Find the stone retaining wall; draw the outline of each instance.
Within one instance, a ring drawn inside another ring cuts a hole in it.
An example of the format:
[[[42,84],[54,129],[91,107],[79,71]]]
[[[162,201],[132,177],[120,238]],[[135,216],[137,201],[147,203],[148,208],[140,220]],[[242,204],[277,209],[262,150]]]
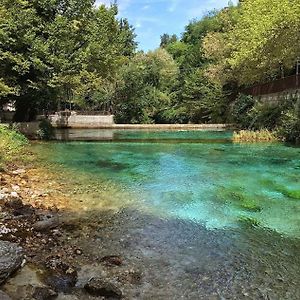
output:
[[[94,115],[78,115],[74,114],[66,115],[56,114],[54,115],[50,115],[49,117],[50,123],[51,121],[52,126],[59,128],[101,128],[104,126],[110,126],[114,125],[114,116],[112,115],[98,115],[92,116]]]

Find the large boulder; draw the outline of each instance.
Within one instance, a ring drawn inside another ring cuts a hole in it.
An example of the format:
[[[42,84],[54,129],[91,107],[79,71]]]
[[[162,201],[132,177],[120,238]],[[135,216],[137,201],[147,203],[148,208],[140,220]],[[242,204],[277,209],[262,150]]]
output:
[[[21,247],[20,247],[16,244],[9,242],[4,241],[0,241],[0,285],[4,282],[5,282],[8,277],[18,269],[21,267],[24,257],[23,251]]]

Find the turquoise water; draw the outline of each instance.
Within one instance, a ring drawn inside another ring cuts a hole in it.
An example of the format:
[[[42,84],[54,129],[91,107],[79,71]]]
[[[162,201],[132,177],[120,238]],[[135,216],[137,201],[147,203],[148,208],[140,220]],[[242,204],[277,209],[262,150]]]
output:
[[[247,226],[266,228],[290,237],[300,237],[300,148],[287,146],[282,144],[234,144],[230,142],[231,133],[219,131],[106,131],[104,141],[93,142],[79,141],[57,142],[35,146],[46,160],[52,163],[61,165],[72,173],[74,178],[83,176],[87,186],[97,178],[108,190],[106,194],[93,195],[85,194],[85,205],[91,209],[97,208],[97,203],[101,201],[118,208],[126,207],[167,219],[189,220],[205,226],[208,230],[219,229],[241,228]],[[86,136],[99,140],[99,131],[74,131],[67,135],[82,139]],[[109,198],[109,186],[113,186],[112,196]]]
[[[79,277],[89,278],[105,274],[121,285],[126,299],[164,300],[169,299],[289,299],[300,299],[300,148],[287,146],[279,143],[271,144],[234,144],[230,141],[231,133],[218,131],[124,131],[70,130],[61,132],[58,138],[67,140],[63,142],[41,143],[33,146],[42,159],[50,163],[60,174],[61,181],[65,184],[67,194],[71,193],[72,199],[80,204],[80,210],[71,213],[80,226],[77,231],[66,232],[70,237],[69,246],[82,249],[84,257],[92,258],[89,264],[80,268]],[[124,261],[124,266],[105,268],[98,259],[108,255],[120,255]],[[86,299],[86,295],[82,295],[77,299]]]

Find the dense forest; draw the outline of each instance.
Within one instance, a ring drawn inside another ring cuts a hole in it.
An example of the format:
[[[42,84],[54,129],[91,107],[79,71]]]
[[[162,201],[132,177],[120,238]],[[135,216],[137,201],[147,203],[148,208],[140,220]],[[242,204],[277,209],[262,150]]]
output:
[[[290,141],[300,140],[300,105],[297,99],[284,99],[274,106],[264,104],[243,93],[244,89],[255,84],[269,81],[286,75],[295,74],[296,63],[300,52],[300,2],[296,0],[245,0],[218,11],[211,11],[201,18],[190,22],[181,36],[165,34],[161,36],[161,43],[158,49],[146,53],[137,50],[136,36],[133,28],[126,19],[118,19],[118,5],[95,7],[95,0],[0,0],[0,105],[12,100],[16,106],[16,121],[32,120],[40,112],[49,112],[70,107],[83,110],[106,110],[114,114],[117,123],[235,123],[244,128],[277,130],[281,136]]]

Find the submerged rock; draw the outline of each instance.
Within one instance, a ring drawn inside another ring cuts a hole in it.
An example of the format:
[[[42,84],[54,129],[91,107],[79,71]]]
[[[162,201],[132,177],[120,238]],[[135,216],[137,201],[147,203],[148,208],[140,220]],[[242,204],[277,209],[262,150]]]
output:
[[[3,300],[12,300],[11,297],[10,298],[7,294],[0,290],[0,299]]]
[[[59,226],[59,218],[57,217],[52,217],[52,218],[40,221],[37,222],[33,224],[33,226],[34,230],[39,231],[44,231],[49,230],[55,228]]]
[[[32,297],[37,300],[49,300],[57,298],[58,294],[53,290],[51,288],[45,287],[35,287]]]
[[[101,259],[100,261],[107,265],[112,266],[119,266],[123,264],[123,261],[121,257],[119,256],[106,256],[102,258]]]
[[[22,200],[19,198],[14,198],[13,196],[13,198],[5,203],[5,204],[8,208],[15,209],[19,209],[23,208],[24,205],[23,204]]]
[[[86,291],[90,294],[94,296],[100,296],[104,297],[111,298],[121,299],[122,295],[122,291],[114,284],[108,281],[101,278],[93,277],[86,283],[84,287]]]
[[[1,284],[6,281],[7,278],[18,269],[21,267],[24,257],[23,251],[21,247],[20,247],[16,244],[4,241],[0,241],[0,284]]]

